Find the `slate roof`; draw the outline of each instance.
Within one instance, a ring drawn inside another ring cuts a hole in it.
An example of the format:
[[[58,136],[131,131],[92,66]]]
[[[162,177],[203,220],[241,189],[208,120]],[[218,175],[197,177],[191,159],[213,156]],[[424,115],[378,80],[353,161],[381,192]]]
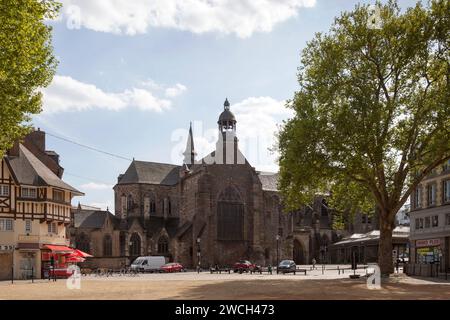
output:
[[[133,160],[132,162],[126,171],[122,176],[119,176],[118,184],[143,183],[151,184],[170,185],[174,185],[178,183],[179,179],[179,172],[180,166],[169,164]]]
[[[63,181],[55,174],[22,144],[19,144],[19,156],[8,156],[7,159],[19,184],[37,186],[50,186],[68,190],[78,195],[83,195],[83,193]]]
[[[112,213],[108,211],[92,210],[74,210],[74,226],[75,228],[98,229],[103,228],[106,219],[109,214],[112,217],[113,221],[118,220]]]
[[[258,172],[258,177],[262,185],[262,189],[266,191],[278,191],[277,183],[278,181],[278,177],[279,177],[278,173],[262,172]]]
[[[380,230],[374,230],[364,234],[353,234],[349,237],[345,238],[341,241],[334,243],[333,246],[336,246],[350,244],[355,244],[363,242],[365,243],[370,241],[374,242],[379,240],[380,236]],[[410,228],[403,226],[399,226],[394,228],[392,236],[394,240],[408,239],[410,234]]]

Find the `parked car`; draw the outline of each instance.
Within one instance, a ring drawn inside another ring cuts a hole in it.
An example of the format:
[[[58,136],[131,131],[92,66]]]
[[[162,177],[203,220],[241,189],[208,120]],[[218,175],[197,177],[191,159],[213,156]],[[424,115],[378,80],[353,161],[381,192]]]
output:
[[[260,266],[258,266],[255,264],[254,264],[247,260],[240,260],[234,264],[232,269],[233,269],[234,272],[243,272],[258,271],[260,268]]]
[[[179,272],[186,271],[184,267],[179,263],[168,263],[162,266],[161,265],[160,271],[165,272]]]
[[[165,257],[163,256],[142,256],[144,257],[139,257],[134,260],[130,267],[131,271],[146,272],[159,272],[161,267],[166,264]]]
[[[296,274],[296,263],[292,260],[282,260],[278,266],[277,272],[280,272],[284,274],[293,272],[292,273]]]

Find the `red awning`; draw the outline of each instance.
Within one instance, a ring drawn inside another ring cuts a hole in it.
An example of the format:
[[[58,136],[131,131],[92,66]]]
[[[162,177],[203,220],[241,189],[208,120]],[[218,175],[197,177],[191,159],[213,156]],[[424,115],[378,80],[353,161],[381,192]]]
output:
[[[68,262],[75,262],[73,263],[84,262],[85,260],[85,258],[81,257],[80,256],[71,254],[72,255],[67,256],[65,260],[66,264]]]
[[[89,254],[78,249],[74,249],[74,255],[76,255],[83,258],[93,257],[93,256]]]
[[[45,245],[44,248],[48,249],[55,253],[72,253],[74,250],[66,246],[60,245]]]

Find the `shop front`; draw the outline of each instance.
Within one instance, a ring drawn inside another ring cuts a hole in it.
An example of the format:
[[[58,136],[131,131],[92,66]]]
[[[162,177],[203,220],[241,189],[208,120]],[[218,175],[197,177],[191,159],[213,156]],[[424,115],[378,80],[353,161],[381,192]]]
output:
[[[40,255],[40,249],[38,243],[18,243],[14,255],[14,274],[16,279],[24,279],[38,278],[39,272],[41,266]]]
[[[442,259],[443,255],[443,251],[441,247],[441,243],[440,239],[428,239],[424,240],[416,240],[416,262],[422,264],[430,264],[439,263]]]
[[[408,265],[407,272],[410,275],[415,275],[429,277],[436,277],[441,273],[445,273],[448,266],[448,260],[446,244],[446,238],[432,238],[428,239],[411,240],[411,244],[414,254],[413,256],[414,260]]]

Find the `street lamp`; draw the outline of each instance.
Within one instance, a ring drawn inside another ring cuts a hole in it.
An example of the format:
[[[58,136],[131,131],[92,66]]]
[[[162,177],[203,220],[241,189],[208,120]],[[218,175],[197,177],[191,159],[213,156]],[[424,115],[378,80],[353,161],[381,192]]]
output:
[[[197,241],[197,250],[198,262],[197,271],[200,272],[201,264],[201,249],[200,244],[201,240],[200,237],[198,237],[196,243]]]
[[[277,247],[277,275],[279,272],[278,268],[279,264],[279,247],[280,235],[278,234],[276,235]]]

